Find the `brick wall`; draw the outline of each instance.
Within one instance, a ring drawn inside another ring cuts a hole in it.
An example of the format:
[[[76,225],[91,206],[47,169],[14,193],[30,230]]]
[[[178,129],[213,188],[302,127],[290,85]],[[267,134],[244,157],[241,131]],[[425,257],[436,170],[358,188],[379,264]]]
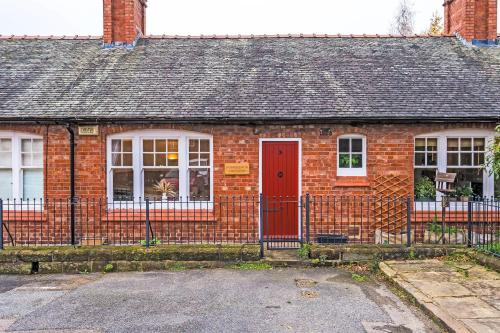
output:
[[[468,41],[477,40],[495,40],[497,36],[497,0],[447,0],[445,3],[445,24],[444,33],[449,34],[457,32]]]
[[[413,180],[413,144],[414,136],[424,133],[454,128],[494,128],[493,124],[455,125],[444,124],[412,125],[366,125],[353,127],[352,125],[289,125],[248,126],[226,125],[217,126],[197,125],[100,125],[99,136],[76,136],[76,172],[76,193],[78,197],[106,198],[106,137],[112,134],[141,129],[170,129],[189,130],[213,135],[214,157],[214,195],[258,195],[259,185],[259,138],[302,138],[302,191],[317,195],[336,194],[361,194],[366,195],[375,193],[374,182],[377,177],[384,176],[407,177],[407,191],[412,194]],[[45,170],[45,197],[67,198],[69,194],[69,134],[64,126],[56,126],[0,125],[0,130],[21,131],[44,136],[45,152],[44,160]],[[367,177],[336,177],[337,136],[354,133],[366,135],[367,141]],[[251,174],[234,176],[224,175],[224,163],[249,162]],[[320,136],[320,128],[331,127],[332,136]]]
[[[277,125],[255,126],[222,125],[218,126],[196,125],[99,125],[99,136],[76,136],[76,196],[84,199],[77,208],[78,232],[103,235],[111,242],[135,243],[144,237],[143,218],[118,210],[110,217],[105,205],[94,204],[106,198],[106,137],[112,134],[142,129],[178,129],[204,133],[213,135],[214,157],[214,194],[216,198],[229,196],[226,202],[214,208],[213,212],[193,221],[181,214],[176,216],[177,223],[157,222],[156,231],[160,229],[170,241],[221,240],[232,242],[240,240],[258,240],[258,204],[252,204],[252,195],[257,199],[259,192],[259,138],[302,138],[302,194],[308,192],[313,196],[347,196],[357,196],[380,195],[377,179],[395,179],[398,184],[398,195],[413,194],[413,154],[414,136],[425,133],[449,129],[468,128],[494,128],[494,124],[361,125],[357,126],[326,124],[322,125]],[[57,243],[62,236],[66,242],[69,238],[69,207],[66,201],[70,196],[69,179],[69,134],[64,126],[54,125],[10,125],[0,124],[0,130],[26,132],[43,136],[45,151],[44,161],[45,187],[45,198],[63,201],[50,201],[44,212],[34,217],[24,213],[12,213],[6,216],[12,232],[27,239],[49,244]],[[376,226],[366,224],[366,216],[379,210],[374,206],[363,206],[364,219],[357,215],[349,215],[351,202],[338,217],[349,223],[335,225],[328,211],[320,211],[314,202],[311,236],[318,233],[343,233],[354,239],[371,242]],[[367,177],[336,177],[337,156],[337,137],[342,134],[365,134],[367,143]],[[224,175],[224,163],[249,162],[251,174],[235,176]],[[243,209],[238,202],[239,195],[250,197],[250,207],[245,203]],[[326,127],[331,129],[331,136],[322,136],[319,131]],[[358,198],[353,204],[359,208],[362,203]],[[26,224],[12,222],[20,218]],[[92,204],[88,205],[87,197]]]

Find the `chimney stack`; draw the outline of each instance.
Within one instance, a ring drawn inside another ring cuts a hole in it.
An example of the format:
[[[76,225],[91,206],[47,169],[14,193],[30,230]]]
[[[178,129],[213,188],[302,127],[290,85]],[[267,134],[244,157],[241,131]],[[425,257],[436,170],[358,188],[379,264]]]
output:
[[[497,37],[497,0],[445,0],[444,5],[445,10],[444,19],[445,23],[444,34],[452,34],[457,33],[468,42],[474,45],[495,45]]]
[[[145,35],[145,27],[147,0],[103,0],[104,30],[103,39],[105,47],[133,47],[139,37]]]

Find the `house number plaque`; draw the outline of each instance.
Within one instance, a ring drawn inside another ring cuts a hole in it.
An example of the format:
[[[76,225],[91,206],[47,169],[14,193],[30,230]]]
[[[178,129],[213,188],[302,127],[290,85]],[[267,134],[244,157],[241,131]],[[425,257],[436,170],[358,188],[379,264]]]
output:
[[[95,136],[99,135],[99,129],[98,125],[90,125],[88,126],[79,126],[78,129],[78,134],[82,136]]]
[[[249,163],[225,163],[224,168],[224,174],[227,175],[248,175],[250,172],[249,167]]]

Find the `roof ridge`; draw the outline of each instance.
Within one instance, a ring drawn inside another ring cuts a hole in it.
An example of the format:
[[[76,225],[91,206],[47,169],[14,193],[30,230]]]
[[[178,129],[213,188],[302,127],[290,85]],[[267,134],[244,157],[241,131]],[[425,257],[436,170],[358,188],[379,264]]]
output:
[[[147,35],[142,38],[146,39],[252,39],[275,38],[427,38],[450,37],[456,37],[452,34],[433,35],[427,34],[397,35],[395,34],[317,34],[313,33],[311,34],[253,34],[247,35],[243,34],[233,35],[219,35],[215,34],[209,35],[169,35],[165,34],[161,35]],[[52,35],[48,36],[36,35],[0,35],[0,40],[101,40],[103,36],[96,36],[88,35],[82,36],[78,35],[70,36],[63,35],[59,36]]]
[[[101,40],[103,36],[82,35],[84,36],[78,35],[71,36],[63,35],[58,36],[54,35],[45,36],[39,35],[0,35],[0,40]]]

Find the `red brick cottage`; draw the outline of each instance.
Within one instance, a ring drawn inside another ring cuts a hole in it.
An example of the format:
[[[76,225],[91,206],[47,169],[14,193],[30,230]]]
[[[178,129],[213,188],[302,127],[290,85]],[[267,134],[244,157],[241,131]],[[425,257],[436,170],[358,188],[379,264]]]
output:
[[[162,221],[184,219],[204,239],[223,237],[216,226],[225,215],[225,228],[246,239],[258,238],[258,219],[248,217],[261,214],[256,207],[245,208],[243,216],[235,217],[234,198],[258,198],[260,194],[296,198],[309,192],[312,196],[359,196],[412,196],[415,182],[425,176],[433,180],[436,170],[457,172],[457,183],[472,187],[475,195],[492,196],[500,192],[500,186],[486,170],[482,170],[488,143],[493,139],[495,126],[500,119],[500,49],[497,44],[497,0],[448,0],[444,3],[446,36],[335,36],[331,35],[269,36],[209,36],[189,37],[145,35],[146,0],[104,0],[104,38],[0,36],[0,197],[9,202],[16,198],[18,204],[5,209],[16,220],[36,220],[40,229],[59,223],[66,234],[64,214],[51,216],[49,207],[22,210],[23,200],[65,200],[71,197],[107,201],[106,212],[93,210],[93,230],[102,223],[130,221],[130,212],[144,208],[130,205],[148,198],[155,202],[166,192],[170,207],[156,206],[151,220]],[[281,213],[294,215],[279,232],[286,235],[301,234],[295,224],[301,214],[294,208]],[[185,212],[176,217],[168,215],[183,201],[188,212],[199,205],[201,215]],[[218,208],[217,199],[228,196],[233,200],[231,212]],[[200,219],[211,224],[204,235],[196,222]],[[365,234],[358,228],[353,232],[363,238]],[[119,229],[120,238],[131,231]],[[126,217],[111,212],[128,212]],[[166,189],[159,189],[162,179]],[[246,215],[247,226],[241,228]]]

